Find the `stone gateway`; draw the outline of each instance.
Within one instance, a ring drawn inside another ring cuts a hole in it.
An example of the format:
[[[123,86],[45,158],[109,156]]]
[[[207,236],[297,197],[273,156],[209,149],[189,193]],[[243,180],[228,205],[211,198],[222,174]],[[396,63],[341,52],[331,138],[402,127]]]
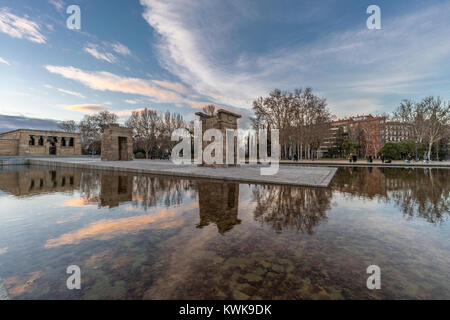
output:
[[[119,126],[118,124],[114,124],[104,129],[102,136],[101,153],[101,161],[129,161],[133,160],[133,147],[132,130],[131,128]]]

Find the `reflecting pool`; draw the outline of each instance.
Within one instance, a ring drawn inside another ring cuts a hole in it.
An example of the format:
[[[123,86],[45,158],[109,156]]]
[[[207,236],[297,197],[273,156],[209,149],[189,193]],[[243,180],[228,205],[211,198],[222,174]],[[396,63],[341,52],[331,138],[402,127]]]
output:
[[[450,169],[359,168],[339,168],[329,188],[319,188],[244,184],[204,180],[195,180],[110,172],[11,166],[0,169],[0,275],[12,299],[408,299],[450,299],[450,232],[449,221],[450,195]],[[378,265],[381,270],[381,290],[369,290],[366,286],[368,265]],[[75,264],[81,268],[81,290],[68,290],[66,268]]]

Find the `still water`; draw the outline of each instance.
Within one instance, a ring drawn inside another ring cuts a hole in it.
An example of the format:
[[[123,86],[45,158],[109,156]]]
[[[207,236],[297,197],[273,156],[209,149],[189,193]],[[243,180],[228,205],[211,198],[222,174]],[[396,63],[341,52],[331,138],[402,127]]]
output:
[[[230,183],[68,169],[51,170],[40,167],[7,167],[0,170],[0,275],[12,299],[387,299],[450,299],[450,230],[449,221],[450,195],[450,170],[442,169],[364,168],[339,168],[329,188],[318,188]],[[369,290],[366,286],[368,265],[378,265],[381,269],[381,290]],[[81,268],[81,290],[68,290],[66,268],[75,264]]]

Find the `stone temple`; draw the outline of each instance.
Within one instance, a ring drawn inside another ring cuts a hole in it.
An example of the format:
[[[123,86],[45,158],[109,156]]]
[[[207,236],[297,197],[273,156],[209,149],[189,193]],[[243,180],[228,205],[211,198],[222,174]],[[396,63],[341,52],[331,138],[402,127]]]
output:
[[[202,112],[195,113],[195,115],[199,116],[202,124],[202,138],[206,130],[211,129],[218,129],[222,132],[223,140],[223,164],[206,164],[203,158],[202,163],[197,166],[223,167],[234,166],[239,166],[238,158],[237,153],[237,137],[234,138],[234,160],[233,164],[226,164],[226,130],[228,129],[237,130],[237,119],[241,117],[241,115],[233,113],[229,111],[223,109],[219,109],[216,115],[208,115]],[[205,150],[205,147],[209,145],[210,142],[206,141],[202,141],[202,150]]]
[[[101,161],[129,161],[133,160],[133,147],[132,130],[131,128],[119,126],[118,124],[113,124],[108,127],[104,129],[102,136],[101,153]]]

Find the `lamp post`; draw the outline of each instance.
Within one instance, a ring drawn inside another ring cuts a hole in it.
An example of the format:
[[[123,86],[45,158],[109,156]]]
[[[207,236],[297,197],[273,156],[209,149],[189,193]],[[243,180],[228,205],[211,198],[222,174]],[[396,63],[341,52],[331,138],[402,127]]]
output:
[[[415,151],[416,157],[415,156],[416,159],[416,163],[418,161],[417,154],[417,144],[418,142],[416,138],[415,143]]]

